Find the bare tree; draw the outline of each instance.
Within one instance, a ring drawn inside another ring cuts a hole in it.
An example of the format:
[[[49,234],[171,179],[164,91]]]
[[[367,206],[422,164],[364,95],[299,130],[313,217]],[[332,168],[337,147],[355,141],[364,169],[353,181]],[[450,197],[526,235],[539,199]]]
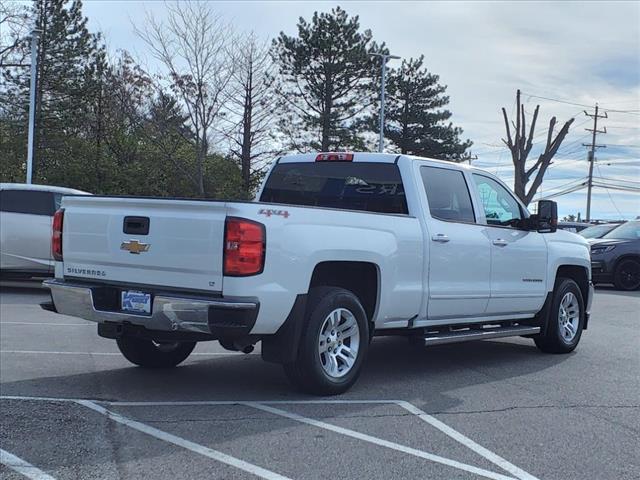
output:
[[[277,142],[273,135],[275,118],[273,90],[274,84],[274,66],[270,53],[270,44],[259,40],[253,32],[246,36],[237,38],[231,51],[234,67],[231,86],[226,104],[228,127],[224,132],[231,144],[231,152],[241,165],[243,184],[246,193],[250,192],[255,183],[255,177],[259,177],[265,160],[278,153]]]
[[[19,48],[23,42],[28,42],[29,21],[28,10],[24,5],[3,0],[0,0],[0,67],[25,67],[29,65],[25,63],[24,52],[27,50]]]
[[[233,72],[233,66],[228,54],[229,28],[219,15],[215,14],[205,2],[181,2],[168,5],[168,15],[166,21],[160,21],[148,13],[145,26],[141,29],[136,28],[136,33],[149,47],[154,57],[162,63],[166,69],[171,88],[184,105],[195,137],[195,157],[197,189],[200,195],[204,195],[204,163],[208,150],[212,129],[218,120],[224,104],[225,94]]]
[[[511,152],[512,159],[514,166],[514,190],[516,194],[526,205],[530,203],[542,182],[545,173],[567,134],[574,118],[569,119],[554,138],[553,137],[556,120],[555,116],[550,119],[546,142],[543,152],[539,156],[537,160],[530,168],[526,168],[527,159],[532,149],[535,129],[540,106],[536,106],[528,133],[527,133],[525,112],[520,100],[521,90],[517,90],[517,107],[516,122],[511,122],[514,132],[514,136],[512,136],[506,109],[502,108],[506,131],[507,139],[502,139]],[[526,187],[531,177],[535,173],[530,189],[526,192]]]

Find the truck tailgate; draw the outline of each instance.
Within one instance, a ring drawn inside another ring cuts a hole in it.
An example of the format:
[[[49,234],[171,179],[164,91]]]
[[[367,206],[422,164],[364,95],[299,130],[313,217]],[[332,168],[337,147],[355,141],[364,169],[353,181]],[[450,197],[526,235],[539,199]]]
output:
[[[136,198],[82,196],[84,197],[65,197],[61,206],[65,209],[63,231],[63,276],[145,285],[217,292],[222,292],[223,242],[226,212],[225,202]],[[148,222],[148,233],[144,225]]]

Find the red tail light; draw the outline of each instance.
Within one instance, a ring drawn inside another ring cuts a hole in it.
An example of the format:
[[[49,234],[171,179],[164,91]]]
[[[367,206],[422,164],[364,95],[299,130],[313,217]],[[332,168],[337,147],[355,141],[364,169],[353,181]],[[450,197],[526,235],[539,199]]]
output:
[[[326,153],[322,153],[318,154],[316,158],[316,162],[321,161],[353,161],[354,156],[353,153],[337,152],[330,152]]]
[[[266,237],[264,225],[260,223],[241,218],[233,217],[227,217],[225,227],[224,256],[224,276],[247,276],[259,274],[263,271],[265,255],[265,245]]]
[[[64,215],[64,209],[60,209],[55,212],[53,219],[52,234],[52,253],[54,260],[59,261],[63,261],[62,240],[63,221]]]

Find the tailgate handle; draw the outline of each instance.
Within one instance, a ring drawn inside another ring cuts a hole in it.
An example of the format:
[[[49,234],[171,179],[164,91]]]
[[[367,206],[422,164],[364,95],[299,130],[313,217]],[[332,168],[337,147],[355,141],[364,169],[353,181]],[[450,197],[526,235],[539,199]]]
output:
[[[123,227],[123,231],[125,234],[142,235],[148,235],[149,229],[150,219],[146,217],[128,216],[124,218]]]

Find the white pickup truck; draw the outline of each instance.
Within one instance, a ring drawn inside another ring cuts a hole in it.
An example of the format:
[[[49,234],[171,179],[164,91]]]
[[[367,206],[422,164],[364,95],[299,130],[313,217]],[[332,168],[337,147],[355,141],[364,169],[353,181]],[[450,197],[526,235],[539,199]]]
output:
[[[227,349],[248,352],[260,341],[263,359],[283,364],[287,376],[303,390],[322,395],[342,393],[358,379],[373,335],[403,335],[423,345],[512,336],[529,336],[544,352],[567,353],[575,349],[587,324],[592,296],[589,246],[581,236],[557,230],[556,203],[540,201],[537,214],[533,216],[499,179],[482,170],[458,164],[402,155],[362,153],[324,153],[283,156],[274,163],[254,203],[131,197],[65,196],[55,217],[52,246],[56,260],[55,279],[46,282],[53,298],[43,308],[97,322],[99,336],[115,339],[125,358],[142,367],[172,367],[186,359],[198,341],[217,340]]]

